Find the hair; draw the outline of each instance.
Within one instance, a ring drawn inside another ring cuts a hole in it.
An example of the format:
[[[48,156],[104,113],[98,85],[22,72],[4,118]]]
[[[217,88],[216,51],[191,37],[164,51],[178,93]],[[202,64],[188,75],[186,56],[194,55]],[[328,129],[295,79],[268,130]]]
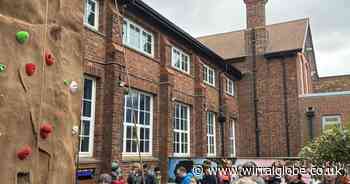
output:
[[[185,172],[186,174],[187,171],[185,167],[181,166],[177,169],[177,170],[181,172]]]
[[[133,169],[137,169],[135,168],[140,169],[141,167],[142,166],[138,163],[133,163],[131,167]]]
[[[143,169],[147,169],[148,167],[148,165],[147,164],[143,164]]]
[[[154,170],[155,172],[160,171],[160,168],[158,166],[154,168]]]
[[[243,170],[241,172],[241,176],[250,176],[250,172],[247,172],[247,171],[257,167],[256,163],[255,163],[251,161],[247,162],[242,165]]]

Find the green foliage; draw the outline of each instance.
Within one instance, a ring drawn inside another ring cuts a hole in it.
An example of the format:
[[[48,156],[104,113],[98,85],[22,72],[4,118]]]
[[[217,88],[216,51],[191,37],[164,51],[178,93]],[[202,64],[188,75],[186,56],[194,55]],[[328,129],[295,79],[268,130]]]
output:
[[[327,162],[339,163],[346,164],[350,164],[350,133],[349,128],[340,129],[335,127],[325,131],[321,136],[315,139],[304,147],[300,152],[299,156],[305,160],[307,160],[316,165],[321,165]]]

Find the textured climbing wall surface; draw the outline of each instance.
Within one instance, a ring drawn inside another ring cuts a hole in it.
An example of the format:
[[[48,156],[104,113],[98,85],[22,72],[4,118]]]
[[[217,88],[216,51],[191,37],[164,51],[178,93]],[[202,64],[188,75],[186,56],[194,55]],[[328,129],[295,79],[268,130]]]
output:
[[[77,151],[78,136],[72,133],[72,129],[80,124],[80,116],[82,85],[82,50],[81,35],[83,28],[83,0],[22,0],[18,1],[10,0],[0,0],[0,183],[7,184],[29,183],[34,184],[73,184],[75,177],[75,155]],[[66,81],[76,81],[75,86]]]

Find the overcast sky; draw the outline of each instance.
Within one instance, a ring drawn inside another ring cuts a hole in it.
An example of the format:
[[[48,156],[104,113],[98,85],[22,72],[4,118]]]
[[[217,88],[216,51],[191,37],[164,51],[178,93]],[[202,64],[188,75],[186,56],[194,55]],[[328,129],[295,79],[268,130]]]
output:
[[[268,24],[310,17],[311,28],[315,49],[319,74],[322,76],[350,74],[350,0],[269,0],[267,7],[267,22]],[[211,34],[231,31],[245,28],[245,6],[242,0],[143,0],[146,3],[170,20],[195,37]]]

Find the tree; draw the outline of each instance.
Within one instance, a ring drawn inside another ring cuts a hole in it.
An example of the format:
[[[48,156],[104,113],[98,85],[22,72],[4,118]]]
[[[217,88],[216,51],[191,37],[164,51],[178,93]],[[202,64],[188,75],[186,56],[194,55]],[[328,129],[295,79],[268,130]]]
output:
[[[349,127],[341,129],[335,127],[327,130],[323,132],[321,136],[315,139],[309,143],[304,147],[302,149],[299,155],[303,159],[308,161],[315,165],[322,165],[328,162],[346,164],[346,165],[350,164],[350,129]]]

